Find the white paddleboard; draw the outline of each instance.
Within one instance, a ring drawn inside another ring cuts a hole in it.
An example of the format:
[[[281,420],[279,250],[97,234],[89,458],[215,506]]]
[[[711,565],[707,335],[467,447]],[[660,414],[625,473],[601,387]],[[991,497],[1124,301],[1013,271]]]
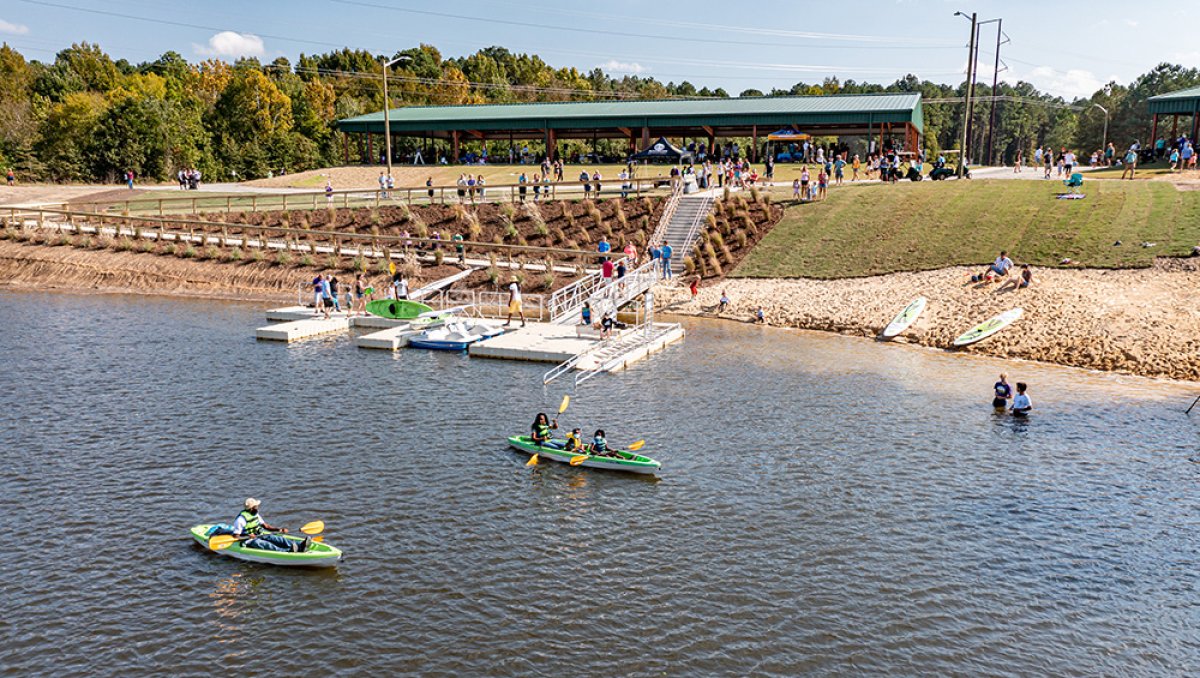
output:
[[[887,326],[882,333],[883,338],[891,338],[896,336],[906,330],[913,324],[924,309],[928,300],[924,297],[918,297],[902,310]]]
[[[959,347],[975,343],[991,336],[1013,323],[1023,315],[1023,309],[1018,307],[995,316],[975,326],[954,340],[953,345]]]

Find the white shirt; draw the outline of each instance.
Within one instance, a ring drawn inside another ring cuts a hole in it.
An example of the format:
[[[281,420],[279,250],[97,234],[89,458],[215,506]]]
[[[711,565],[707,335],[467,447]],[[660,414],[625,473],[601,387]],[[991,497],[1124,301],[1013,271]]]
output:
[[[397,297],[404,297],[408,295],[408,283],[407,279],[402,278],[394,283],[397,293]]]
[[[1017,410],[1031,408],[1031,402],[1028,396],[1024,394],[1017,394],[1013,400],[1012,409]]]
[[[1064,157],[1065,161],[1065,164],[1070,165],[1075,165],[1076,157],[1072,152],[1067,152]]]
[[[521,294],[519,286],[517,282],[512,282],[509,286],[509,291],[511,296],[511,300],[517,302],[521,302]]]
[[[1008,272],[1013,266],[1013,263],[1011,259],[1007,257],[997,257],[993,265],[996,270]]]

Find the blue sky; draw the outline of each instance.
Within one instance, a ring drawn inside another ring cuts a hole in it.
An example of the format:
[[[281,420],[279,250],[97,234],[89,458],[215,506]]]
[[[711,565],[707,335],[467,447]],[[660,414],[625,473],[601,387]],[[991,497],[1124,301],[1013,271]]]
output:
[[[595,67],[726,89],[734,94],[748,88],[789,87],[797,81],[819,82],[826,77],[888,83],[909,72],[938,82],[961,82],[965,66],[969,24],[953,12],[979,12],[980,20],[1002,17],[1004,31],[1012,40],[1001,51],[1009,70],[1001,78],[1026,80],[1063,97],[1086,96],[1112,78],[1124,84],[1163,60],[1200,67],[1200,46],[1191,36],[1200,17],[1198,0],[1155,0],[1150,4],[1116,0],[884,0],[760,1],[696,0],[651,3],[644,0],[577,1],[463,0],[448,2],[389,0],[194,0],[190,2],[146,0],[6,0],[0,4],[0,38],[32,59],[50,61],[57,50],[81,40],[95,41],[115,57],[140,63],[173,49],[191,60],[249,55],[268,60],[348,46],[389,53],[425,42],[437,46],[445,56],[464,55],[491,44],[540,55],[553,66]],[[980,78],[990,82],[995,36],[995,24],[984,27]],[[1155,12],[1133,12],[1152,5]]]

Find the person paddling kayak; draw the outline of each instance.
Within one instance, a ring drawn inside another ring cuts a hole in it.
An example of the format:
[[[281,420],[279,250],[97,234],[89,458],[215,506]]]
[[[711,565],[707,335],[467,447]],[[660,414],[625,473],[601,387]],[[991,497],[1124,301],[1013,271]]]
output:
[[[277,534],[269,534],[273,532],[287,534],[287,528],[271,526],[264,521],[259,514],[260,501],[249,497],[245,502],[244,507],[235,520],[233,527],[233,536],[239,536],[248,535],[254,537],[244,542],[243,546],[247,548],[283,552],[305,552],[312,541],[308,536],[303,541],[291,540]]]
[[[1007,405],[1009,400],[1012,396],[1012,389],[1007,380],[1007,376],[1004,372],[999,375],[999,381],[994,384],[994,397],[992,403],[993,407],[997,409],[1004,409]]]
[[[531,427],[531,437],[534,443],[540,446],[555,449],[563,449],[563,442],[553,440],[551,431],[558,428],[557,419],[551,421],[545,413],[539,413],[536,417]]]

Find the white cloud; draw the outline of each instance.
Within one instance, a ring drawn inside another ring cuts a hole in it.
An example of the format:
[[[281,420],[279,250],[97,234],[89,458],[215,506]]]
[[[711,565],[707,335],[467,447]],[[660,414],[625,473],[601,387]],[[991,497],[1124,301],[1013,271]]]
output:
[[[8,34],[23,35],[29,33],[29,28],[25,25],[13,23],[0,19],[0,33]]]
[[[252,34],[244,34],[231,31],[222,31],[209,38],[207,45],[200,45],[193,43],[193,47],[198,55],[235,58],[241,57],[260,56],[264,54],[264,44],[261,38]]]
[[[649,69],[644,67],[640,64],[635,62],[621,62],[614,59],[599,65],[599,68],[609,72],[628,73],[639,74]]]
[[[1081,97],[1089,97],[1111,80],[1121,80],[1117,76],[1113,75],[1106,78],[1101,78],[1089,70],[1079,69],[1070,69],[1066,71],[1059,71],[1046,66],[1037,66],[1026,72],[1016,74],[1020,80],[1030,82],[1043,92],[1062,97],[1068,101]]]

